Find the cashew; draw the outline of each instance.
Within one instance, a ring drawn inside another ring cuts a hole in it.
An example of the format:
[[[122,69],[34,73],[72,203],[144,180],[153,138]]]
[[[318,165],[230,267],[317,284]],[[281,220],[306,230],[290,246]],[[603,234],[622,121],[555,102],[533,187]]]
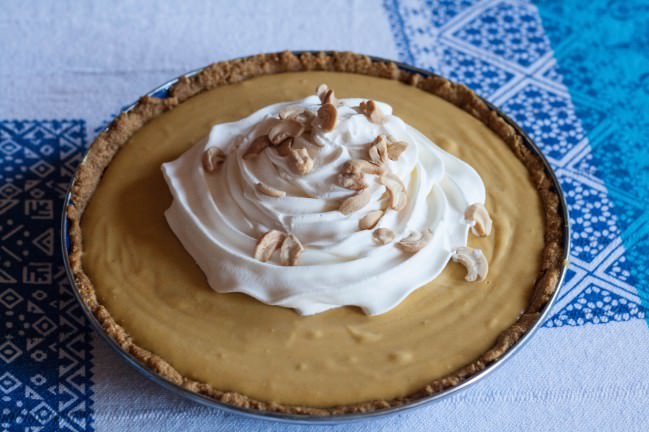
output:
[[[373,229],[379,221],[383,214],[383,210],[375,210],[370,212],[364,216],[360,219],[358,225],[360,230],[364,230]]]
[[[387,146],[387,152],[389,159],[394,161],[398,160],[400,156],[407,148],[407,143],[402,141],[396,141],[398,142],[391,141]]]
[[[288,161],[290,166],[292,170],[298,174],[303,175],[308,174],[313,168],[314,164],[307,150],[303,148],[289,150]]]
[[[262,262],[267,262],[272,256],[275,251],[280,248],[287,234],[277,230],[270,230],[259,237],[257,241],[254,253],[254,258]]]
[[[379,178],[379,183],[385,186],[388,191],[390,198],[390,207],[395,210],[400,211],[407,205],[407,196],[405,187],[401,180],[394,174],[390,172],[382,174]]]
[[[370,162],[360,159],[355,159],[349,160],[341,167],[341,173],[364,174],[380,175],[384,173],[384,168]]]
[[[467,207],[464,216],[466,220],[472,223],[471,229],[473,234],[480,237],[488,236],[491,232],[492,228],[492,221],[487,210],[483,204],[479,203],[474,203]]]
[[[329,103],[324,103],[320,108],[317,113],[317,123],[320,128],[325,131],[331,131],[336,127],[338,119],[337,110],[333,104]]]
[[[226,156],[222,149],[215,147],[211,147],[203,152],[202,159],[202,165],[205,171],[209,173],[215,172],[219,165],[225,160]]]
[[[338,185],[344,188],[355,190],[361,190],[367,188],[368,186],[364,181],[363,175],[359,173],[339,173],[336,179]]]
[[[430,241],[432,237],[430,230],[427,229],[421,232],[412,233],[398,242],[397,247],[403,251],[412,254],[417,252],[424,248]]]
[[[385,117],[383,113],[373,100],[368,100],[360,103],[359,107],[359,111],[363,114],[372,122],[377,124],[381,124],[385,121]]]
[[[280,111],[279,118],[283,120],[293,120],[301,123],[306,129],[314,119],[316,115],[311,111],[302,107],[296,106],[289,106]]]
[[[344,214],[347,215],[361,209],[366,206],[369,202],[371,197],[371,193],[369,189],[365,189],[361,191],[344,200],[339,207],[339,211]]]
[[[375,139],[371,144],[368,153],[370,161],[371,162],[377,165],[382,165],[388,158],[388,149],[387,138],[383,135],[378,135]]]
[[[256,190],[261,193],[268,196],[278,198],[286,196],[286,192],[277,189],[268,185],[267,185],[262,182],[258,182],[255,186]]]
[[[387,228],[379,228],[374,231],[372,235],[374,242],[380,245],[384,245],[389,243],[393,241],[395,237],[395,233],[391,230]]]
[[[280,120],[269,130],[268,135],[269,140],[272,145],[278,145],[288,138],[291,138],[299,136],[304,132],[304,126],[299,122],[295,120],[291,119],[286,119],[284,120]]]
[[[271,144],[269,139],[267,135],[263,135],[254,139],[252,143],[251,143],[246,151],[243,155],[243,159],[247,159],[258,156],[262,152]]]
[[[292,234],[288,234],[285,238],[281,246],[280,251],[280,261],[282,265],[287,266],[293,266],[297,265],[300,256],[304,248],[300,241]]]
[[[471,282],[484,280],[488,272],[488,263],[486,258],[480,249],[474,249],[467,247],[459,247],[452,256],[453,261],[461,264],[466,268],[467,272],[464,280]]]

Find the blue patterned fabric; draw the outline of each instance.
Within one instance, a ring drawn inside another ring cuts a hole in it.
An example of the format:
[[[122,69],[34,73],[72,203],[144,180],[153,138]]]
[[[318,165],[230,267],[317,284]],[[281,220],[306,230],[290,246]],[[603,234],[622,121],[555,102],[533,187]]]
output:
[[[145,381],[95,339],[71,293],[61,261],[57,238],[62,196],[86,146],[119,107],[168,78],[212,61],[251,53],[286,49],[345,49],[394,58],[433,71],[468,85],[514,118],[539,145],[557,172],[570,209],[572,248],[570,266],[556,306],[529,348],[501,367],[508,370],[461,394],[424,410],[333,430],[417,430],[450,429],[442,420],[454,419],[456,430],[495,430],[524,421],[533,429],[593,429],[615,415],[597,418],[601,406],[626,408],[644,403],[647,383],[636,377],[614,376],[624,369],[632,370],[649,348],[621,339],[649,319],[649,152],[645,143],[649,128],[649,7],[644,0],[544,0],[535,4],[528,0],[386,0],[340,3],[341,10],[330,10],[330,21],[306,1],[293,8],[295,24],[266,2],[242,1],[228,10],[225,1],[210,14],[195,10],[206,5],[197,0],[169,4],[142,0],[133,11],[123,4],[110,12],[125,19],[112,20],[104,12],[61,0],[53,10],[26,1],[24,7],[2,5],[13,11],[9,20],[0,20],[0,80],[7,97],[0,98],[0,412],[0,432],[124,430],[287,430],[285,426],[239,418],[182,400]],[[51,13],[52,19],[77,18],[76,26],[40,34],[53,23],[40,21]],[[586,363],[579,353],[590,353],[601,340],[597,354],[609,361]],[[146,39],[131,24],[115,29],[128,19],[147,27]],[[203,16],[227,16],[219,27],[201,20]],[[242,32],[239,24],[250,18],[254,9],[261,17]],[[21,107],[34,86],[39,88],[36,101]],[[549,407],[553,415],[538,417],[538,404]],[[192,49],[178,49],[173,43],[187,38]],[[73,74],[72,83],[61,83],[57,74]],[[89,42],[74,49],[61,40]],[[92,28],[83,39],[77,35],[90,22]],[[630,411],[617,411],[618,418],[632,418]],[[327,28],[328,32],[304,32],[305,28]],[[368,22],[385,32],[367,32]],[[33,62],[35,51],[48,61]],[[167,39],[169,27],[180,30]],[[34,76],[42,77],[43,87],[34,82]],[[594,384],[588,380],[604,369]],[[560,364],[547,358],[562,355]],[[520,382],[513,392],[509,381]],[[22,55],[30,61],[16,61]]]
[[[587,48],[589,42],[577,38],[578,21],[572,19],[579,5],[565,6],[565,2],[555,1],[554,18],[543,22],[533,3],[504,1],[482,2],[433,2],[422,0],[385,1],[402,59],[464,83],[493,102],[520,124],[541,148],[557,173],[569,205],[572,242],[570,271],[554,314],[545,322],[545,327],[575,326],[645,318],[646,307],[638,295],[639,273],[630,271],[631,254],[637,259],[649,241],[640,235],[641,244],[626,251],[622,240],[629,226],[646,219],[646,198],[634,201],[627,192],[619,201],[611,198],[610,185],[617,186],[617,190],[637,191],[637,197],[641,199],[648,189],[646,184],[634,182],[630,170],[639,174],[646,165],[647,150],[639,140],[636,145],[643,147],[636,150],[630,138],[609,142],[604,160],[590,143],[603,138],[597,133],[605,127],[624,133],[636,116],[627,114],[626,121],[612,127],[609,112],[620,112],[620,91],[611,81],[597,82],[598,72],[590,71],[588,83],[599,86],[610,85],[605,94],[617,94],[610,102],[615,106],[579,109],[565,84],[577,83],[585,85],[579,78],[592,68],[602,68],[609,60],[609,50],[598,51],[603,57],[592,63],[580,64],[581,68],[563,66],[564,55],[559,55],[559,69],[544,27],[560,42],[573,35],[572,43],[564,43],[569,53],[565,62],[594,51]],[[596,97],[601,91],[589,87],[576,93],[578,100],[583,100],[582,92]],[[627,97],[635,97],[637,84],[629,83]],[[448,3],[452,12],[440,15],[437,11]],[[627,161],[626,151],[637,154]],[[639,272],[649,267],[640,265]],[[599,9],[597,16],[606,15]]]
[[[0,426],[3,431],[85,431],[92,430],[92,389],[90,380],[92,361],[90,349],[91,334],[77,302],[71,292],[62,262],[58,238],[63,197],[74,169],[80,160],[86,143],[86,131],[84,120],[25,121],[0,121],[0,325],[4,332],[0,345]]]

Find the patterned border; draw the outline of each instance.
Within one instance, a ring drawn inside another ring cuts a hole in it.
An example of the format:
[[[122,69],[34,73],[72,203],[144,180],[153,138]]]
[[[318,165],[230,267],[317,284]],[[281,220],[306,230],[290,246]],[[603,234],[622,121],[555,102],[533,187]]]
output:
[[[573,99],[565,85],[565,75],[560,72],[546,32],[561,33],[564,44],[575,43],[577,36],[560,20],[545,19],[542,24],[536,7],[528,1],[492,0],[479,1],[461,0],[386,0],[384,4],[402,62],[429,69],[464,83],[493,102],[520,124],[541,148],[557,172],[569,205],[573,247],[570,270],[554,315],[545,323],[546,327],[569,325],[599,324],[645,318],[646,306],[638,294],[637,285],[640,281],[629,269],[630,260],[637,258],[649,243],[637,230],[647,218],[632,197],[613,189],[614,202],[610,199],[611,187],[606,189],[597,168],[602,162],[593,160],[592,144],[587,136],[597,136],[600,140],[613,133],[605,112],[586,94]],[[639,238],[636,243],[626,243],[630,250],[625,251],[622,241],[628,235]],[[620,304],[624,304],[628,311],[622,314]]]
[[[25,120],[21,121],[0,121],[0,240],[0,309],[2,316],[0,323],[4,331],[0,344],[0,426],[3,431],[92,431],[92,362],[91,345],[92,333],[70,288],[58,244],[58,236],[63,199],[70,179],[84,152],[87,139],[84,120]]]

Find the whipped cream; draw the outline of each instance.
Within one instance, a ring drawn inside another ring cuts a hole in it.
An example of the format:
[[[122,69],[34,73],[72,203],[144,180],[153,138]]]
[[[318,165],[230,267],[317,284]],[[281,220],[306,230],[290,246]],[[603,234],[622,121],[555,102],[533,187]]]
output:
[[[485,202],[485,187],[477,172],[467,164],[442,150],[421,133],[394,115],[389,104],[375,102],[385,117],[382,122],[373,122],[358,110],[364,99],[342,99],[337,102],[337,126],[328,132],[314,126],[305,145],[314,167],[306,174],[298,174],[275,148],[267,148],[254,158],[244,156],[256,137],[267,134],[282,111],[293,108],[304,109],[316,114],[322,103],[316,95],[302,100],[268,106],[239,121],[214,125],[208,137],[194,146],[176,160],[161,166],[174,200],[165,215],[172,230],[206,275],[209,285],[219,293],[242,292],[268,304],[292,308],[302,315],[308,315],[347,305],[359,306],[368,315],[382,314],[395,307],[410,293],[438,276],[458,249],[465,247],[472,222],[465,219],[465,211],[470,204]],[[369,146],[381,134],[408,145],[396,160],[386,159],[383,167],[400,179],[407,195],[407,203],[400,211],[390,208],[390,197],[377,175],[365,175],[364,179],[371,197],[367,205],[346,215],[339,211],[341,202],[358,192],[337,185],[336,179],[343,165],[352,159],[367,159]],[[296,266],[282,266],[277,252],[266,263],[254,258],[258,238],[272,229],[291,234],[304,246]],[[226,157],[213,172],[206,172],[201,163],[204,152],[213,147],[220,149]],[[406,253],[397,243],[414,233],[425,233],[426,245],[415,253]],[[373,229],[359,229],[359,219],[375,210],[385,211]],[[373,235],[377,229],[394,234],[394,240],[382,245]],[[260,190],[259,183],[281,193],[274,197]]]

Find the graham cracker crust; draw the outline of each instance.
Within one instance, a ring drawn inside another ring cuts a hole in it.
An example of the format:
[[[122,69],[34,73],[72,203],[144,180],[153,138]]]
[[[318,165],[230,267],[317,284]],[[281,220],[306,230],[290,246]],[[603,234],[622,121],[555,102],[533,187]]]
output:
[[[547,175],[542,160],[524,145],[522,136],[471,90],[464,86],[436,76],[428,77],[401,69],[393,62],[375,61],[366,56],[345,52],[327,52],[294,54],[290,52],[272,53],[237,60],[214,63],[190,78],[182,77],[169,89],[169,98],[142,97],[131,111],[120,114],[93,142],[86,158],[77,169],[72,188],[72,204],[67,207],[70,244],[69,262],[80,296],[106,332],[120,347],[147,367],[171,383],[229,405],[266,412],[316,416],[326,416],[365,413],[403,405],[457,386],[499,359],[539,320],[542,310],[558,287],[564,264],[564,227],[567,223],[559,210],[560,199],[554,188],[552,179]],[[92,282],[82,268],[83,242],[80,222],[87,204],[91,199],[102,176],[114,156],[136,131],[153,118],[201,92],[263,75],[300,71],[324,71],[356,73],[400,81],[436,95],[469,113],[483,123],[505,142],[516,156],[528,169],[531,181],[540,195],[545,213],[545,245],[542,256],[542,263],[528,307],[513,325],[500,334],[494,346],[474,361],[449,375],[435,380],[419,390],[405,397],[388,400],[377,400],[329,408],[287,405],[257,400],[235,392],[222,391],[207,384],[184,377],[171,365],[157,355],[138,346],[98,300]]]

